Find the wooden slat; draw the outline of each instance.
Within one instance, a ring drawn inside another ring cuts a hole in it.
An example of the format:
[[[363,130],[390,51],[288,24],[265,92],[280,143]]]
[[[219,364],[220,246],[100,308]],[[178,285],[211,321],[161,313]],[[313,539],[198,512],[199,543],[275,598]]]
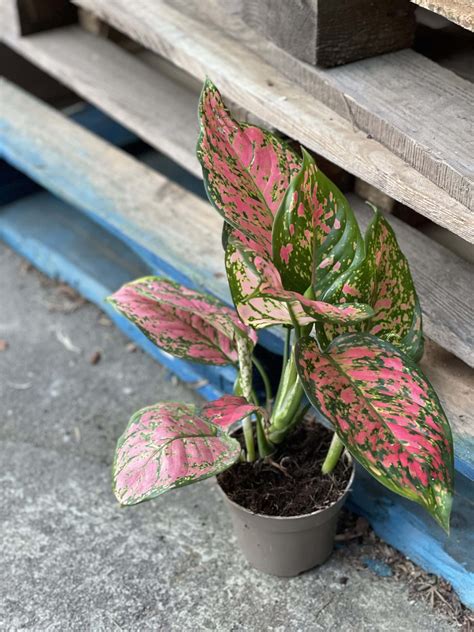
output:
[[[474,106],[474,85],[412,50],[407,49],[396,53],[379,56],[329,70],[314,67],[300,61],[286,51],[258,35],[238,18],[224,11],[218,0],[196,0],[209,19],[213,19],[235,38],[245,43],[251,49],[297,84],[349,121],[357,128],[369,134],[467,207],[474,211],[474,170],[472,160],[474,145],[471,123]],[[185,0],[174,0],[173,4],[181,3]]]
[[[195,145],[198,132],[197,113],[197,94],[188,88],[173,81],[162,73],[158,73],[137,58],[107,40],[92,35],[75,26],[71,26],[23,38],[8,38],[8,45],[88,100],[104,110],[147,142],[178,162],[195,175],[200,176],[201,170],[195,155]]]
[[[162,1],[138,0],[131,4],[124,0],[75,0],[76,3],[95,12],[118,28],[201,79],[209,74],[223,91],[225,95],[288,135],[381,190],[470,241],[474,241],[473,215],[468,209],[406,163],[362,132],[353,128],[351,123],[335,113],[261,59],[253,52],[218,28],[179,11]]]
[[[410,0],[414,3],[422,7],[434,12],[467,29],[474,31],[474,3],[470,0]]]
[[[18,36],[20,33],[20,23],[17,9],[16,0],[0,0],[0,38],[7,36]]]
[[[162,63],[153,62],[153,53],[145,53],[146,65],[109,42],[92,36],[74,26],[13,41],[18,50],[113,116],[197,176],[202,176],[195,155],[195,145],[197,134],[196,109],[199,85],[186,85],[184,79],[178,84],[163,73],[172,74]],[[410,260],[425,312],[425,330],[433,340],[470,364],[474,364],[474,343],[473,324],[470,314],[474,312],[472,296],[465,289],[471,283],[472,267],[441,246],[394,218],[392,222],[397,230],[402,246]],[[370,209],[354,196],[353,201],[363,220],[369,217]],[[127,81],[121,81],[120,76],[127,76]]]
[[[68,120],[56,111],[4,80],[0,80],[0,150],[3,157],[59,196],[90,214],[94,219],[130,244],[155,266],[158,260],[161,269],[182,281],[189,280],[228,301],[229,296],[223,268],[223,259],[220,241],[221,220],[208,204],[124,153]],[[454,430],[459,466],[465,472],[474,472],[472,446],[474,435],[474,421],[466,394],[470,391],[469,375],[460,370],[453,379],[450,365],[437,363],[435,367],[440,395],[446,404],[446,408]],[[438,353],[445,353],[434,346]]]

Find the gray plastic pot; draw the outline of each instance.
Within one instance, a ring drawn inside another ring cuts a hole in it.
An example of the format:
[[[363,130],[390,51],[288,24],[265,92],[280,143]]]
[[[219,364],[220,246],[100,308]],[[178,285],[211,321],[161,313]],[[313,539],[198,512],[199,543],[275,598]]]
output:
[[[332,505],[328,508],[304,515],[288,517],[279,517],[252,513],[228,498],[219,486],[231,515],[234,529],[240,548],[250,564],[257,569],[268,574],[285,577],[295,576],[325,562],[331,554],[333,549],[338,515],[346,500],[353,482],[355,470],[350,456],[346,456],[352,464],[352,473],[343,495]]]

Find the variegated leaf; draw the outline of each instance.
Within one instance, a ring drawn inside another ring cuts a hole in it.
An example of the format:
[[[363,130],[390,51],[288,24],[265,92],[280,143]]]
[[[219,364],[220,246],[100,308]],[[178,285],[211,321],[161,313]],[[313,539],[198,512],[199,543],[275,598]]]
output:
[[[376,211],[373,219],[367,229],[365,240],[365,257],[362,263],[351,271],[337,295],[338,302],[355,301],[367,303],[373,306],[375,314],[371,319],[363,323],[359,328],[391,342],[409,354],[414,360],[419,360],[422,354],[423,346],[421,310],[407,260],[400,249],[394,232],[382,214]],[[328,341],[344,331],[339,326],[328,325],[323,328]]]
[[[265,250],[266,254],[271,254],[271,234],[274,214],[278,208],[292,176],[299,168],[300,159],[289,148],[272,133],[252,125],[240,124],[231,117],[215,85],[208,79],[205,83],[201,96],[199,111],[201,132],[198,143],[197,155],[202,167],[206,191],[210,201],[227,222],[258,242]]]
[[[256,413],[266,416],[266,411],[260,407],[253,404],[249,404],[245,398],[233,395],[226,395],[216,400],[208,403],[203,406],[201,410],[201,416],[207,420],[217,425],[222,429],[227,430],[235,423],[241,420],[251,414]]]
[[[194,406],[177,403],[162,403],[142,409],[132,416],[125,432],[118,441],[113,468],[114,492],[121,505],[132,505],[155,497],[167,491],[216,475],[228,468],[239,459],[241,448],[239,442],[207,419],[197,413]]]
[[[217,298],[189,288],[162,277],[152,276],[139,279],[130,284],[139,293],[155,301],[173,306],[181,310],[188,311],[199,315],[226,336],[232,338],[238,333],[247,337],[256,345],[257,339],[255,332],[241,321],[235,311]]]
[[[275,218],[272,237],[273,245],[273,261],[280,272],[284,288],[304,293],[311,284],[315,297],[327,300],[331,299],[334,291],[341,284],[345,273],[351,265],[358,265],[363,258],[363,242],[357,222],[345,197],[339,190],[317,167],[313,159],[303,148],[303,162],[300,172],[292,179]]]
[[[147,277],[125,285],[108,299],[115,308],[135,324],[152,342],[172,355],[206,364],[221,365],[236,364],[238,360],[236,337],[236,331],[248,337],[253,345],[257,339],[254,331],[244,326],[234,311],[214,298],[194,291],[159,277]]]
[[[451,430],[436,393],[421,371],[411,359],[391,344],[368,333],[356,333],[341,335],[332,342],[325,353],[321,352],[314,338],[301,338],[297,345],[296,356],[299,375],[309,400],[331,423],[348,450],[374,477],[391,490],[422,505],[448,530],[453,490],[453,452]]]
[[[327,320],[347,323],[369,318],[374,313],[369,305],[353,304],[333,305],[323,301],[311,300],[296,292],[284,290],[279,272],[270,260],[259,255],[239,242],[233,234],[227,250],[226,257],[226,267],[233,300],[240,317],[245,323],[257,329],[278,324],[293,325],[295,319],[302,326],[318,321]]]
[[[286,304],[264,296],[253,296],[260,284],[260,278],[245,260],[242,254],[233,244],[229,243],[226,250],[225,257],[226,269],[229,286],[234,304],[241,320],[246,324],[256,329],[277,325],[291,324],[291,317]],[[250,296],[254,297],[249,300]]]

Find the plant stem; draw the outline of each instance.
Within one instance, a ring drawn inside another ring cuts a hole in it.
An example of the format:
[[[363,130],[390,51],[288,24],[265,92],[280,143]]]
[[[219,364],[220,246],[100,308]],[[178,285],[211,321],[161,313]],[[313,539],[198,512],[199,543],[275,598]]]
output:
[[[344,448],[344,445],[336,433],[334,433],[331,442],[329,449],[324,462],[322,466],[322,474],[328,474],[332,472],[336,466],[342,452]]]
[[[246,459],[248,462],[252,462],[256,460],[256,454],[252,423],[250,417],[246,417],[243,422],[243,431],[246,448]]]
[[[288,327],[286,329],[286,333],[284,347],[284,351],[282,369],[282,377],[283,375],[284,369],[288,361],[290,353],[291,347],[291,329],[292,328]]]
[[[266,408],[269,410],[271,403],[272,396],[272,392],[269,378],[265,370],[259,360],[254,356],[252,356],[252,361],[254,365],[257,369],[263,381],[265,392],[266,404]]]
[[[295,354],[293,349],[285,370],[280,386],[278,397],[275,403],[270,426],[270,433],[276,430],[281,431],[290,425],[300,406],[304,393],[303,388],[299,379],[296,368]],[[277,436],[281,437],[279,441],[282,441],[285,433],[279,432]]]
[[[268,456],[274,452],[274,447],[270,441],[266,437],[261,417],[260,415],[257,415],[256,425],[257,435],[257,441],[259,456],[260,458],[264,458]]]

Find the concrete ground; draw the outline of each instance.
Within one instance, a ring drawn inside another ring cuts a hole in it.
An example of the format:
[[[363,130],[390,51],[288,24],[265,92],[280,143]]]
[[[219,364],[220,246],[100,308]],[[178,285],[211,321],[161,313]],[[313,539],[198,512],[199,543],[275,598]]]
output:
[[[157,500],[134,508],[120,509],[112,494],[110,468],[115,442],[131,413],[138,408],[165,399],[196,400],[196,395],[140,351],[131,352],[129,343],[91,304],[81,304],[63,287],[47,280],[0,243],[0,560],[0,630],[83,630],[276,631],[284,632],[322,630],[443,632],[456,629],[423,603],[409,599],[407,586],[391,577],[383,578],[355,563],[354,546],[339,548],[325,566],[291,580],[265,576],[249,567],[237,550],[226,511],[211,480],[170,493]]]

